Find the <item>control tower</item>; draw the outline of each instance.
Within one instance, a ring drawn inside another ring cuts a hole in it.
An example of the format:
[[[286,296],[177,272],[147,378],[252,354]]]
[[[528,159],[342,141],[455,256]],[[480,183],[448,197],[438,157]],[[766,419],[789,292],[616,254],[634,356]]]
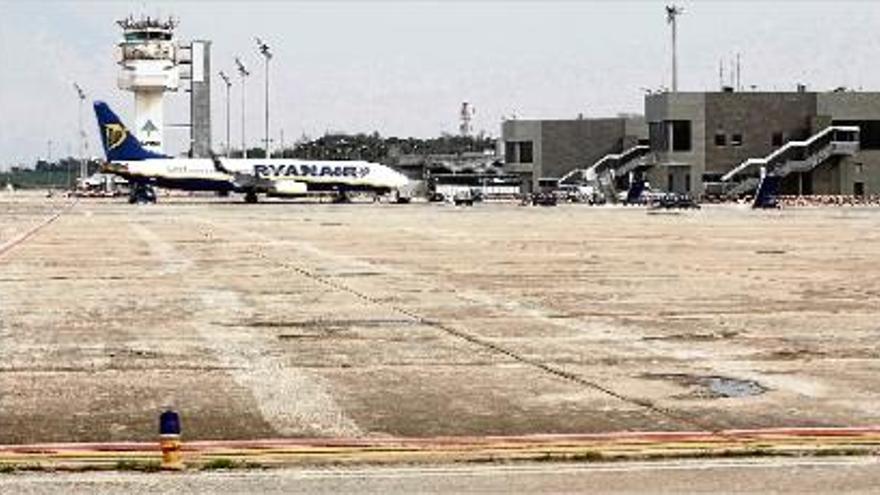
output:
[[[177,23],[174,19],[161,20],[148,17],[135,18],[130,16],[116,23],[123,29],[123,39],[118,45],[118,62],[120,66],[118,85],[120,89],[133,91],[135,100],[134,132],[145,148],[159,152],[163,152],[163,98],[165,90],[176,91],[180,81],[180,70],[178,60],[178,46],[173,34]]]

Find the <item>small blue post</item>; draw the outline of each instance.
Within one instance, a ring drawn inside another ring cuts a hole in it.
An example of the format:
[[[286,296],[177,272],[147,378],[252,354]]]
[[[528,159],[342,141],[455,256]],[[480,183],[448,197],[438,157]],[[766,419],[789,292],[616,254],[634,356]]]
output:
[[[169,409],[160,414],[159,432],[161,436],[170,434],[177,435],[181,434],[180,419],[178,413],[170,409]]]
[[[159,419],[160,447],[162,454],[162,459],[161,468],[168,470],[182,470],[184,467],[181,454],[181,426],[179,414],[169,408],[162,412]]]

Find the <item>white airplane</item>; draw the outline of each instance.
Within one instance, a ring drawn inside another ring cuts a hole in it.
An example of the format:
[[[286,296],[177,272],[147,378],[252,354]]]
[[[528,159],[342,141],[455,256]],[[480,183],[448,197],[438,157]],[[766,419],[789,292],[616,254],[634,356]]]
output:
[[[155,202],[154,187],[199,191],[234,192],[244,194],[244,200],[249,203],[257,202],[259,194],[282,197],[295,197],[317,192],[331,193],[344,200],[349,192],[370,192],[376,194],[399,193],[409,182],[406,176],[384,165],[363,161],[330,161],[287,159],[234,159],[219,157],[194,159],[170,157],[144,149],[136,137],[132,135],[106,103],[99,101],[93,103],[107,162],[101,170],[124,177],[131,185],[130,202]]]

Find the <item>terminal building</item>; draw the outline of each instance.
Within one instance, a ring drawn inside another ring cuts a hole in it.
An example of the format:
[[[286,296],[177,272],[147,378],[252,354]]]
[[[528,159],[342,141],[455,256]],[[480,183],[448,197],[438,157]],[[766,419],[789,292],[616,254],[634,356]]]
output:
[[[509,120],[502,123],[501,143],[504,153],[504,171],[521,177],[522,192],[532,192],[542,183],[563,180],[581,170],[583,178],[598,177],[597,184],[608,195],[627,187],[630,178],[636,176],[646,179],[653,190],[701,195],[712,192],[714,185],[723,184],[727,193],[753,194],[761,173],[779,176],[781,194],[802,195],[880,195],[880,93],[839,90],[828,92],[810,92],[800,85],[795,92],[735,92],[729,89],[713,92],[668,92],[645,95],[645,116],[601,119],[547,120]]]
[[[574,170],[589,166],[609,154],[620,153],[646,140],[648,136],[644,118],[639,115],[626,115],[612,118],[581,118],[565,120],[507,120],[502,123],[501,144],[503,151],[505,173],[520,176],[521,191],[526,193],[536,191],[541,179],[560,179]]]
[[[796,142],[811,143],[787,160],[798,164],[782,177],[780,193],[798,195],[823,194],[863,195],[880,193],[880,93],[854,92],[840,90],[826,93],[809,92],[800,86],[795,92],[683,92],[646,95],[645,112],[649,130],[650,150],[646,178],[654,188],[665,191],[701,195],[709,184],[731,177],[750,160],[760,165],[763,158],[780,156]],[[839,132],[832,136],[826,130],[856,128],[856,134]],[[856,139],[857,147],[830,145]]]

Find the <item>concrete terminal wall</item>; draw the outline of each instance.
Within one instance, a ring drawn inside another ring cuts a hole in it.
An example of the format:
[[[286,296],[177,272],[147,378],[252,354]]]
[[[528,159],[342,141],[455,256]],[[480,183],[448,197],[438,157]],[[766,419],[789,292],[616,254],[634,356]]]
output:
[[[835,93],[795,92],[715,92],[711,93],[664,93],[646,96],[645,103],[647,124],[654,129],[674,120],[691,121],[691,150],[673,152],[663,140],[652,139],[652,159],[655,167],[648,172],[648,180],[659,189],[699,194],[703,192],[702,177],[704,173],[723,174],[748,159],[765,157],[788,141],[805,139],[822,129],[839,121],[880,121],[880,93],[839,92]],[[805,189],[815,194],[855,194],[856,183],[860,183],[865,194],[880,194],[880,149],[864,148],[854,156],[832,160],[813,171],[803,182],[810,185]],[[716,142],[716,134],[724,138]],[[681,187],[684,180],[690,187]]]
[[[560,178],[574,169],[588,167],[606,155],[612,153],[618,153],[636,144],[648,134],[641,116],[623,116],[608,118],[557,120],[509,120],[502,123],[502,149],[506,143],[532,142],[533,160],[529,163],[512,161],[506,155],[504,173],[520,174],[523,178],[523,188],[524,192],[537,188],[537,181],[541,178]]]

